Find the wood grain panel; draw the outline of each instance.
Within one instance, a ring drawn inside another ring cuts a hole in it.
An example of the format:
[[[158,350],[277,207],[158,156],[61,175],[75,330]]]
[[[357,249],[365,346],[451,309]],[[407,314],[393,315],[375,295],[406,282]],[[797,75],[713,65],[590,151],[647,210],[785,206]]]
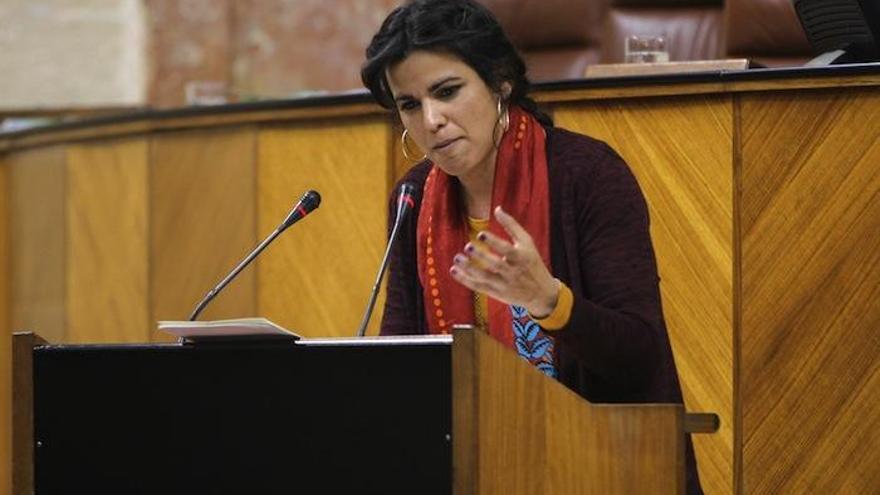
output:
[[[10,300],[9,229],[9,210],[8,205],[10,192],[8,182],[8,172],[9,168],[4,158],[0,156],[0,495],[11,495],[11,469],[12,457],[11,453],[12,435],[11,427],[12,423],[11,409],[12,405],[12,385],[11,350],[12,342],[10,308],[9,304]]]
[[[403,127],[397,119],[389,119],[391,128],[390,131],[390,159],[392,164],[393,176],[394,182],[401,179],[411,168],[419,162],[419,160],[414,161],[409,159],[403,154],[401,137],[403,131]],[[410,143],[413,152],[417,152],[417,148]]]
[[[33,350],[35,346],[47,345],[46,341],[31,332],[25,333],[16,332],[13,336],[12,352],[13,356],[12,387],[14,399],[14,408],[12,412],[12,420],[13,432],[11,445],[13,454],[11,484],[13,493],[17,495],[34,494],[34,409]]]
[[[256,245],[255,153],[256,133],[252,127],[232,130],[198,131],[154,136],[150,145],[150,204],[149,209],[151,264],[150,285],[151,321],[187,319],[194,306],[217,283]],[[199,319],[207,320],[255,316],[255,269],[250,266],[210,304]],[[164,340],[168,338],[153,331],[152,339]]]
[[[23,152],[8,156],[1,165],[7,194],[0,201],[0,225],[5,226],[0,237],[1,250],[7,249],[0,256],[3,263],[1,280],[7,289],[0,289],[1,305],[9,304],[8,311],[0,311],[5,316],[0,334],[6,358],[0,357],[4,369],[0,375],[3,381],[0,390],[5,399],[0,400],[1,416],[4,426],[0,430],[0,463],[0,493],[12,493],[12,435],[6,431],[13,423],[11,404],[12,382],[9,370],[12,329],[27,329],[38,333],[52,342],[65,342],[64,296],[65,292],[64,252],[65,150],[59,147]],[[8,233],[8,243],[1,242]]]
[[[682,82],[672,84],[662,80],[650,85],[634,78],[628,81],[610,77],[608,81],[596,79],[580,88],[543,91],[536,91],[536,100],[543,103],[625,98],[641,98],[649,96],[681,97],[687,95],[734,93],[758,91],[785,91],[797,89],[850,87],[863,86],[880,86],[880,77],[876,74],[863,74],[863,75],[828,77],[788,77],[784,78],[768,77],[764,79],[732,81],[712,80],[704,82]]]
[[[722,426],[717,434],[694,436],[700,475],[706,493],[731,493],[733,489],[733,155],[732,145],[733,123],[731,96],[696,96],[691,98],[673,98],[599,102],[591,104],[557,106],[554,114],[557,125],[604,140],[617,150],[632,168],[647,199],[652,223],[651,231],[659,268],[665,316],[688,411],[718,413]]]
[[[487,335],[471,331],[456,331],[453,349],[454,439],[453,443],[454,493],[459,494],[626,494],[684,493],[684,447],[681,420],[682,408],[678,405],[591,405],[558,382],[544,376],[536,369]]]
[[[69,342],[145,342],[149,340],[148,270],[147,202],[148,182],[147,156],[148,146],[146,138],[70,146],[68,150],[67,171],[67,337]]]
[[[306,189],[315,189],[323,196],[321,207],[286,233],[259,259],[259,313],[306,336],[350,336],[355,334],[385,246],[388,196],[390,191],[392,171],[388,153],[389,133],[386,121],[380,118],[325,121],[262,129],[259,141],[259,229],[261,233],[271,232]],[[384,300],[383,289],[367,333],[376,334],[380,322]]]
[[[65,169],[66,153],[64,148],[54,147],[13,154],[8,159],[11,192],[10,201],[12,326],[14,330],[30,330],[54,343],[66,342],[65,324],[65,212]]]
[[[874,123],[880,121],[880,94],[873,90],[851,89],[747,96],[742,103],[743,250],[742,340],[743,482],[746,493],[876,493],[880,486],[880,383],[880,209],[880,130]]]

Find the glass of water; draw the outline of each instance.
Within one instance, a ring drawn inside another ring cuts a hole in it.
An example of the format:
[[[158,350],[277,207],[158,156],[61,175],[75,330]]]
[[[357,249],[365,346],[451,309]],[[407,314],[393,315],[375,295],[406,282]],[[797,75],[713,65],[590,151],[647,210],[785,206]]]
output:
[[[664,36],[660,35],[632,35],[625,38],[625,63],[652,63],[669,62],[669,57],[666,46],[666,40]]]

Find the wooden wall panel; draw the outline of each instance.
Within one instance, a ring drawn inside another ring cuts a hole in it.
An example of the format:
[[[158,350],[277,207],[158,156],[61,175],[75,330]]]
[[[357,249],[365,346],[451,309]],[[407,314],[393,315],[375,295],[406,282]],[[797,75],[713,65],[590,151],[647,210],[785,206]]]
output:
[[[561,384],[546,377],[489,336],[480,332],[456,331],[453,346],[453,437],[464,441],[453,441],[454,494],[628,494],[684,494],[684,447],[681,432],[681,405],[640,406],[607,404],[598,406],[589,405]]]
[[[12,321],[13,330],[31,330],[52,343],[66,343],[65,322],[65,247],[65,150],[60,146],[16,153],[8,158],[11,192],[9,205],[11,213],[10,220],[11,243]]]
[[[195,131],[154,136],[150,146],[150,208],[149,213],[151,261],[150,286],[151,324],[154,330],[156,320],[182,320],[187,318],[198,301],[238,263],[257,243],[255,231],[255,129],[246,127],[233,130]],[[255,269],[250,266],[209,305],[200,318],[205,320],[255,316]],[[164,340],[169,338],[153,331],[153,339]]]
[[[652,224],[652,236],[658,262],[665,315],[687,408],[691,412],[715,412],[721,417],[721,429],[717,434],[693,436],[701,478],[706,494],[731,493],[733,489],[733,209],[733,121],[731,96],[698,96],[691,98],[641,99],[598,102],[587,105],[570,104],[557,107],[554,114],[557,125],[604,140],[617,150],[632,168],[648,201]]]
[[[389,131],[384,118],[335,120],[270,128],[261,131],[259,145],[259,230],[263,236],[273,230],[306,189],[316,189],[323,197],[321,208],[295,226],[266,251],[259,263],[259,313],[306,336],[352,336],[356,331],[384,250],[386,231],[387,203],[393,173],[388,155]],[[375,334],[381,318],[384,290],[377,304],[368,333]]]
[[[11,330],[30,330],[55,343],[66,343],[64,298],[65,294],[65,261],[64,250],[65,228],[65,149],[59,146],[16,153],[5,158],[2,165],[7,194],[0,201],[1,225],[6,224],[2,236],[9,235],[5,253],[0,253],[4,266],[0,270],[0,279],[9,290],[0,289],[0,297],[9,304],[2,330],[2,366],[0,392],[11,398],[11,369],[7,368],[11,360]],[[12,434],[6,433],[12,424],[11,401],[0,399],[0,417],[3,421],[3,427],[0,431],[0,463],[0,493],[11,493],[12,465]]]
[[[9,232],[8,228],[9,210],[8,205],[10,191],[8,181],[8,166],[5,162],[5,158],[0,157],[0,495],[11,495],[11,468],[12,420],[11,409],[12,391],[11,346],[10,287]]]
[[[880,126],[880,95],[872,88],[747,95],[742,104],[743,261],[741,388],[743,419],[743,480],[745,493],[876,493],[880,485],[880,343]]]
[[[67,171],[67,292],[67,340],[73,342],[145,342],[149,340],[148,257],[147,213],[148,171],[147,167],[148,145],[146,138],[124,140],[71,146],[68,150]]]
[[[413,166],[417,164],[420,160],[413,161],[409,159],[403,154],[401,137],[403,128],[401,124],[395,119],[389,118],[390,132],[390,154],[389,159],[392,165],[394,182],[401,179]],[[420,158],[423,154],[419,152],[418,148],[413,145],[411,139],[408,139],[411,147],[411,151],[419,155],[415,158]]]

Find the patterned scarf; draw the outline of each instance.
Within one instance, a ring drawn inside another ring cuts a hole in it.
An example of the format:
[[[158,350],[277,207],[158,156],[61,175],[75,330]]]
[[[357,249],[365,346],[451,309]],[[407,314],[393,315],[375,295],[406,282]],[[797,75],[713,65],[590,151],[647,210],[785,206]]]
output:
[[[462,207],[458,182],[434,165],[424,185],[423,199],[417,226],[417,259],[419,276],[423,290],[427,322],[430,334],[450,333],[454,324],[475,324],[473,292],[455,281],[449,273],[454,255],[462,250],[469,239],[466,213]],[[512,105],[509,109],[510,127],[502,136],[497,155],[490,212],[499,204],[519,222],[532,237],[546,266],[550,266],[549,188],[546,155],[546,134],[532,114]],[[556,375],[553,365],[553,340],[541,330],[522,307],[509,306],[490,297],[488,301],[488,330],[493,337],[526,358],[550,376]],[[488,230],[506,240],[510,238],[492,214]]]

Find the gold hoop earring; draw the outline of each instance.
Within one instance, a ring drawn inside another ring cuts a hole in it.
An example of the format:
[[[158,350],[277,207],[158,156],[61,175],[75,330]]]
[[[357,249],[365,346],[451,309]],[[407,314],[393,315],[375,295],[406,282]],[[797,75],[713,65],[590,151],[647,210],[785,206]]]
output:
[[[426,152],[421,158],[413,158],[410,154],[408,146],[406,139],[408,135],[408,129],[404,129],[401,138],[401,145],[402,151],[404,155],[408,160],[416,162],[421,161],[427,158]]]
[[[498,124],[500,125],[503,133],[508,129],[509,125],[509,113],[508,108],[502,109],[502,99],[500,96],[497,101]]]
[[[509,126],[509,113],[508,108],[502,109],[502,98],[499,96],[497,100],[497,110],[498,116],[493,127],[493,138],[495,149],[500,149],[500,144]],[[500,126],[500,136],[496,138],[495,136],[499,134],[498,129]]]

